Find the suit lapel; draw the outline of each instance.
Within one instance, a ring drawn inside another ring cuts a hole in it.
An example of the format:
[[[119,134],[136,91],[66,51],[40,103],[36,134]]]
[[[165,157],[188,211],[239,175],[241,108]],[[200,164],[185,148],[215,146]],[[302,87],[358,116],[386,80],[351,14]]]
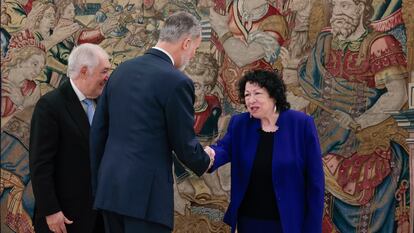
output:
[[[88,119],[86,114],[78,98],[71,85],[69,80],[63,84],[60,88],[65,100],[65,104],[64,104],[67,110],[68,114],[76,124],[86,139],[89,139],[89,133],[90,127]]]
[[[278,169],[278,165],[282,164],[281,163],[281,156],[285,156],[286,155],[283,142],[287,138],[283,139],[284,126],[285,127],[286,127],[286,123],[282,121],[284,121],[284,116],[285,116],[284,112],[281,112],[278,119],[276,123],[276,125],[278,128],[274,135],[273,143],[272,162],[272,176],[274,187],[275,190]]]
[[[245,167],[246,171],[247,179],[250,180],[251,172],[256,154],[258,144],[259,140],[259,135],[258,131],[260,128],[260,120],[259,120],[252,118],[249,123],[247,130],[245,139],[243,141],[243,147],[246,148],[243,159],[247,162],[243,163],[248,167]]]

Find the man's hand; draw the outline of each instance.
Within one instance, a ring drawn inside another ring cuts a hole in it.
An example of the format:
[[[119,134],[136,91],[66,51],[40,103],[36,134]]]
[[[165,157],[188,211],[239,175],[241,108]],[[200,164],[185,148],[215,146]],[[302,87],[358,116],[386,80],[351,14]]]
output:
[[[211,147],[207,146],[205,148],[204,146],[204,151],[208,154],[210,158],[210,162],[209,166],[207,170],[209,170],[212,166],[214,163],[215,156],[215,152]]]
[[[211,147],[207,146],[203,148],[205,149],[204,150],[209,156],[214,158],[215,156],[215,152]]]
[[[46,216],[46,221],[49,228],[52,232],[59,233],[67,233],[67,231],[65,225],[66,224],[72,224],[73,222],[65,217],[62,211],[60,211],[56,213],[51,215]]]

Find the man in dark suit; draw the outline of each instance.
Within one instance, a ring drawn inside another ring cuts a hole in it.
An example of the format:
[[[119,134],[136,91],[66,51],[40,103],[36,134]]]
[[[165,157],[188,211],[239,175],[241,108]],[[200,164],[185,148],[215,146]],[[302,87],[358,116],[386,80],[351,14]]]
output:
[[[31,123],[29,161],[35,204],[34,226],[37,233],[49,232],[92,233],[100,233],[104,231],[102,218],[92,207],[93,203],[91,190],[89,150],[89,132],[95,106],[95,100],[101,93],[109,75],[110,65],[107,54],[101,47],[91,44],[82,44],[74,49],[68,58],[68,72],[69,80],[56,89],[41,97],[35,107]]]
[[[129,60],[121,64],[112,74],[99,101],[91,133],[91,157],[93,186],[96,190],[95,207],[102,210],[106,229],[108,233],[121,232],[133,232],[158,233],[171,232],[173,225],[173,206],[172,150],[176,153],[179,160],[196,174],[200,176],[206,171],[213,159],[206,154],[197,140],[193,129],[194,119],[194,86],[192,81],[177,68],[183,68],[194,55],[196,49],[201,42],[201,28],[199,22],[191,14],[180,12],[167,18],[156,46],[140,57]]]

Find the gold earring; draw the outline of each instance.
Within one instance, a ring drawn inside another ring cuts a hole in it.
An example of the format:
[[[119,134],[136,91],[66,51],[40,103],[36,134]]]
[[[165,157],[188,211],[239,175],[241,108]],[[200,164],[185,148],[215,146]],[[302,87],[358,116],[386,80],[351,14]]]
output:
[[[275,104],[274,108],[274,112],[277,113],[277,105]]]

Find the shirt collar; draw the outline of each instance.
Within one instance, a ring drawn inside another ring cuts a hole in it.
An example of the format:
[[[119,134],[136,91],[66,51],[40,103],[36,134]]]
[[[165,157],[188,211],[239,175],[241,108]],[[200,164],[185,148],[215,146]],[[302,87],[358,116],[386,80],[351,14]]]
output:
[[[169,57],[172,62],[173,66],[174,66],[175,63],[173,58],[170,53],[169,53],[165,50],[159,47],[154,46],[153,49],[156,49],[164,53]]]
[[[72,79],[69,79],[70,82],[73,89],[77,96],[80,102],[81,100],[81,102],[85,99],[86,99],[85,95],[78,89],[75,83],[74,83]]]

